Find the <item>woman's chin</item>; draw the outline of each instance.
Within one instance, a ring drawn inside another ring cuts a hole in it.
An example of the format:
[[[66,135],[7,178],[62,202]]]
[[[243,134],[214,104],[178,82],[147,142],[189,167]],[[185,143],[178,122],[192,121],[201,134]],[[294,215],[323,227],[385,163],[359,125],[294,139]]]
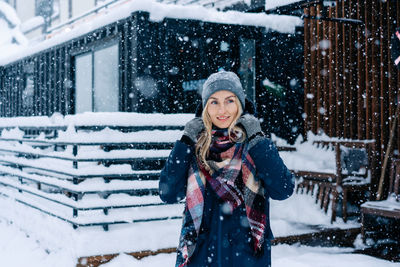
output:
[[[223,122],[225,123],[217,122],[219,123],[214,123],[215,126],[222,129],[227,128],[230,126],[231,122]]]

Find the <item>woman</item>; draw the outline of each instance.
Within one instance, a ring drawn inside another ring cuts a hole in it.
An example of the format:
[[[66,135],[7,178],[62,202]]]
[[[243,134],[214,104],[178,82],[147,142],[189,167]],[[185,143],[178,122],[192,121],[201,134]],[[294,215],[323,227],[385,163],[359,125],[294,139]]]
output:
[[[251,103],[245,100],[245,95],[239,79],[233,72],[222,71],[211,75],[203,85],[202,98],[202,109],[198,110],[195,118],[186,124],[181,140],[177,141],[161,173],[159,189],[161,199],[168,203],[174,203],[186,197],[186,202],[182,229],[177,254],[176,266],[271,266],[270,241],[273,237],[269,223],[269,198],[281,200],[288,198],[293,193],[294,179],[279,156],[277,150],[271,141],[263,136],[258,119],[254,117],[254,109]]]

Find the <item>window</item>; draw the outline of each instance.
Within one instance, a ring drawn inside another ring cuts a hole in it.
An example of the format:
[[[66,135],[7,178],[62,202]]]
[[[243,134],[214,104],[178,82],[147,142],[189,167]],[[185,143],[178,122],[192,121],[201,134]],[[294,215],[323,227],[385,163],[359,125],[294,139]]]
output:
[[[32,61],[30,62],[26,62],[23,67],[24,73],[24,87],[21,95],[22,99],[22,109],[23,115],[28,116],[33,116],[34,114],[34,97],[35,93],[34,88],[35,87],[34,80],[34,62]]]
[[[98,112],[114,112],[119,111],[119,58],[118,43],[110,46],[88,52],[75,57],[75,113],[80,113],[89,111]]]
[[[35,0],[35,15],[43,17],[44,21],[43,30],[44,34],[51,25],[53,19],[56,19],[60,12],[59,9],[60,8],[59,3],[60,5],[59,0]]]
[[[36,0],[36,12],[35,12],[37,16],[41,16],[45,18],[50,18],[53,12],[53,0]]]
[[[23,105],[24,115],[29,116],[33,116],[34,108],[34,78],[33,74],[26,74],[25,77],[25,86],[22,92],[22,103]]]
[[[93,107],[92,90],[93,92],[92,83],[92,53],[88,53],[83,55],[77,56],[75,59],[75,89],[76,87],[75,94],[75,113],[82,113],[88,111],[92,111]]]
[[[119,87],[118,79],[119,75],[118,68],[119,62],[118,49],[118,45],[115,45],[99,50],[94,53],[94,111],[118,111]]]
[[[248,99],[249,99],[255,103],[255,40],[240,38],[240,67],[238,73],[240,77],[244,90]]]

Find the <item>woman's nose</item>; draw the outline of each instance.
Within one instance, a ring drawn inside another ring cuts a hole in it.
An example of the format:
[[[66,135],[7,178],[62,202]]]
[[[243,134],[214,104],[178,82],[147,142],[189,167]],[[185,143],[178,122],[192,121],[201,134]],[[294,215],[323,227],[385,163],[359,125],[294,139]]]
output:
[[[220,113],[224,113],[226,109],[224,104],[220,104],[222,105],[219,105],[218,112]]]

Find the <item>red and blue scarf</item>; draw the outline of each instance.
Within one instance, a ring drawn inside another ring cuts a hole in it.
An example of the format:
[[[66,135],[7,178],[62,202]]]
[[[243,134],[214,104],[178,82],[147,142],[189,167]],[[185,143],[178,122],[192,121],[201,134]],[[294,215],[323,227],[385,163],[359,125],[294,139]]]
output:
[[[227,204],[230,204],[225,206],[231,207],[232,211],[244,203],[253,241],[255,253],[261,251],[264,240],[264,234],[266,226],[265,201],[264,190],[260,182],[255,180],[256,171],[254,163],[248,152],[248,144],[231,142],[226,130],[213,130],[213,140],[211,145],[207,162],[216,169],[211,175],[194,155],[188,174],[186,201],[184,213],[176,266],[181,267],[187,265],[196,247],[197,239],[202,221],[206,183],[207,182],[217,195],[221,199]]]

